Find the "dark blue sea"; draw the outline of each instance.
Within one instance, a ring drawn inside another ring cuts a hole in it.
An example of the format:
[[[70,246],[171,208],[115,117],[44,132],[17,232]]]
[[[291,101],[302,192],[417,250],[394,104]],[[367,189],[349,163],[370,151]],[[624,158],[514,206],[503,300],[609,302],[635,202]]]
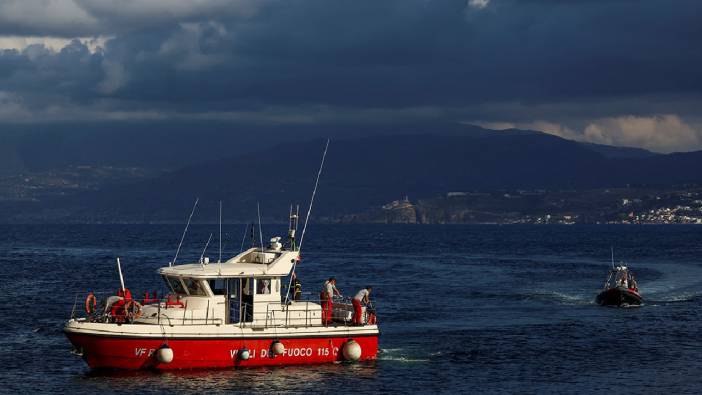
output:
[[[80,305],[88,290],[115,291],[118,286],[115,257],[121,257],[127,287],[138,292],[163,288],[155,271],[172,259],[183,227],[172,225],[96,225],[0,226],[0,393],[213,393],[217,392],[410,393],[702,393],[702,226],[466,226],[312,225],[308,230],[299,271],[304,291],[317,292],[326,276],[336,275],[341,292],[349,295],[365,285],[373,285],[381,332],[379,360],[369,363],[295,367],[166,372],[93,372],[74,354],[61,329],[69,317],[76,295]],[[641,308],[622,309],[598,307],[593,301],[604,281],[610,262],[610,246],[614,246],[615,258],[627,262],[635,272],[646,304]],[[217,226],[196,225],[189,231],[179,261],[198,259],[210,232],[216,233],[207,255],[217,259]],[[224,256],[239,252],[245,225],[224,225]],[[284,228],[272,225],[263,228],[265,238],[284,233]]]

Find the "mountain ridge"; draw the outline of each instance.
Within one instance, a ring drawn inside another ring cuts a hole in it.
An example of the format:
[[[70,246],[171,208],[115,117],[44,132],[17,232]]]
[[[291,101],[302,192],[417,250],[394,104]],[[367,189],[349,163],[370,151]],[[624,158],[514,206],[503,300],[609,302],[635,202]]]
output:
[[[377,207],[399,197],[426,198],[443,195],[451,191],[475,191],[521,189],[582,189],[631,185],[666,185],[702,182],[702,177],[696,169],[702,168],[702,152],[641,155],[606,155],[589,145],[538,132],[524,131],[494,131],[478,128],[466,135],[441,135],[431,134],[389,135],[334,139],[331,143],[320,185],[315,213],[316,217],[333,217]],[[324,138],[273,145],[267,149],[183,167],[152,179],[61,198],[44,204],[41,209],[60,213],[65,218],[89,222],[128,220],[138,222],[182,220],[183,213],[188,211],[195,197],[200,197],[204,221],[216,217],[218,200],[224,201],[229,219],[248,220],[259,202],[264,213],[271,218],[285,218],[289,203],[307,204],[324,146]]]

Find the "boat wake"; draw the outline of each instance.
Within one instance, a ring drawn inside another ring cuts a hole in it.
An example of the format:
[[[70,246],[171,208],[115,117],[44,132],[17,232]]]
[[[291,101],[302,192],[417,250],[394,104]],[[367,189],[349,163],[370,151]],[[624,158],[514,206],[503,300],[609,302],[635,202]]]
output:
[[[702,297],[702,291],[697,291],[695,292],[684,292],[675,294],[667,295],[656,295],[649,298],[649,305],[669,304],[682,303],[687,303],[692,302]]]
[[[407,351],[401,348],[393,348],[389,349],[380,349],[378,353],[377,360],[384,361],[394,361],[408,363],[412,363],[429,362],[431,358],[424,358],[416,356],[412,356],[407,353]]]
[[[645,304],[649,306],[660,304],[681,303],[691,302],[702,298],[702,267],[695,263],[643,263],[635,264],[635,268],[654,274],[655,279],[648,281],[643,277],[640,282],[641,292]],[[582,283],[571,283],[572,287],[568,293],[561,290],[548,289],[548,283],[545,288],[536,288],[514,295],[518,299],[572,306],[595,305],[595,297],[599,288],[584,288]]]
[[[661,273],[661,277],[651,282],[641,283],[642,293],[646,302],[650,305],[655,304],[685,303],[694,301],[702,297],[702,267],[695,264],[673,263],[668,263],[663,266],[659,265],[639,264],[638,266]]]
[[[594,297],[582,294],[569,294],[557,291],[549,291],[537,290],[530,294],[530,299],[535,300],[555,303],[563,305],[589,305],[594,304]]]
[[[581,305],[593,303],[590,297],[583,294],[570,294],[558,291],[538,289],[530,289],[519,292],[508,292],[504,293],[475,291],[470,294],[470,298],[481,299],[496,299],[526,301],[555,302],[559,304],[574,305]]]

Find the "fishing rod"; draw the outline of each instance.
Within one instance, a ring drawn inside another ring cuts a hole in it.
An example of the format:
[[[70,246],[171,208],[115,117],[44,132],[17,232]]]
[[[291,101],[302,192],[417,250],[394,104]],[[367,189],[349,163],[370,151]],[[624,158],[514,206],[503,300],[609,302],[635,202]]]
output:
[[[169,262],[169,267],[173,266],[175,264],[180,250],[192,218],[200,198],[196,198],[196,199],[189,217],[187,222],[183,233],[179,244],[172,262]]]
[[[330,139],[327,139],[325,147],[321,161],[319,170],[316,179],[314,188],[312,194],[301,236],[299,244],[297,250],[298,254],[293,265],[291,273],[294,275],[297,263],[301,258],[301,252],[308,223],[315,198],[319,182],[323,169],[324,164],[330,141]],[[289,300],[289,296],[290,290],[292,283],[293,276],[291,275],[285,299],[286,305]]]
[[[212,238],[213,234],[211,232],[206,243],[202,253],[200,257],[199,261],[201,265],[204,269],[204,256]]]

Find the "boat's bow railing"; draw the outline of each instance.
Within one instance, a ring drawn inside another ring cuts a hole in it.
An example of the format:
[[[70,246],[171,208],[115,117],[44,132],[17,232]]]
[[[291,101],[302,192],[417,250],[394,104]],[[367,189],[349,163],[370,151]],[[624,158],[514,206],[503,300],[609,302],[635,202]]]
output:
[[[76,294],[71,312],[71,319],[100,323],[135,323],[166,325],[172,326],[193,325],[221,325],[225,322],[221,318],[215,317],[214,306],[210,306],[210,301],[207,302],[207,307],[204,311],[204,317],[194,315],[196,311],[201,313],[200,309],[188,309],[188,305],[172,295],[160,298],[146,294],[141,298],[133,298],[126,300],[111,293],[92,293],[95,298],[95,303],[92,312],[80,307],[81,294]],[[146,317],[141,315],[145,306],[157,309],[151,316]],[[115,312],[111,307],[116,303],[121,303]]]

